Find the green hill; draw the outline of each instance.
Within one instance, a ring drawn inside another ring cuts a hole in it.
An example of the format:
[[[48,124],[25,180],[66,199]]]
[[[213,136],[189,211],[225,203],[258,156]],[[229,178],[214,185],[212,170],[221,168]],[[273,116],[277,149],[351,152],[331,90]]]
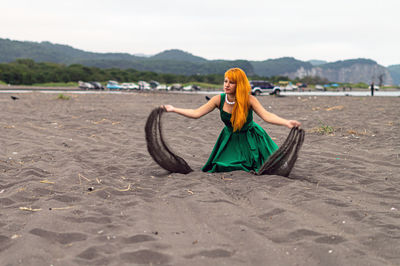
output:
[[[27,58],[32,59],[37,62],[49,62],[69,64],[79,63],[83,61],[96,60],[115,60],[125,60],[132,61],[139,60],[142,58],[124,53],[94,53],[76,49],[70,46],[50,43],[51,42],[43,42],[39,43],[35,42],[29,42],[15,41],[7,39],[0,39],[0,62],[12,62],[19,58]]]
[[[189,53],[177,49],[173,49],[171,50],[167,50],[153,56],[149,57],[150,58],[154,60],[166,60],[183,61],[188,62],[199,63],[206,62],[207,60],[201,57],[195,56]]]
[[[307,62],[311,63],[313,66],[317,66],[322,65],[328,63],[327,61],[322,60],[318,60],[312,59],[314,60],[308,60]]]
[[[371,65],[376,65],[378,64],[374,61],[369,59],[358,58],[360,59],[352,59],[341,61],[336,61],[331,63],[327,63],[322,65],[317,66],[325,69],[329,69],[338,70],[338,69],[350,67],[356,64]]]
[[[49,42],[27,42],[15,41],[7,39],[0,39],[0,63],[8,62],[12,62],[17,59],[26,58],[32,59],[36,62],[48,62],[59,63],[68,65],[73,64],[81,64],[87,66],[103,68],[120,68],[125,69],[132,68],[141,71],[151,71],[161,73],[167,73],[188,75],[207,74],[221,74],[228,68],[237,66],[242,68],[250,75],[254,74],[253,67],[248,61],[244,60],[228,61],[230,60],[208,60],[177,49],[169,50],[160,53],[149,57],[141,57],[123,53],[96,53],[83,51],[66,45],[53,44]]]
[[[255,73],[260,76],[274,76],[283,75],[286,73],[296,72],[296,70],[302,67],[305,69],[311,69],[312,65],[307,62],[301,61],[291,57],[284,57],[282,58],[274,59],[270,59],[263,61],[251,61],[252,66],[253,65]]]
[[[398,65],[392,66],[391,71],[379,65],[374,61],[369,59],[354,59],[327,63],[321,60],[300,61],[292,57],[286,57],[261,61],[235,60],[208,60],[181,50],[173,49],[164,51],[152,56],[140,56],[124,53],[97,53],[80,50],[67,45],[54,44],[49,42],[42,42],[16,41],[0,38],[0,63],[13,62],[18,59],[31,59],[37,62],[50,62],[68,65],[77,64],[105,69],[115,68],[122,69],[134,69],[140,71],[147,71],[159,73],[166,73],[190,76],[192,75],[222,74],[231,67],[240,67],[250,76],[270,77],[275,76],[287,76],[293,79],[297,77],[316,76],[337,82],[366,82],[378,72],[384,74],[390,84],[392,74],[396,84],[400,83]]]

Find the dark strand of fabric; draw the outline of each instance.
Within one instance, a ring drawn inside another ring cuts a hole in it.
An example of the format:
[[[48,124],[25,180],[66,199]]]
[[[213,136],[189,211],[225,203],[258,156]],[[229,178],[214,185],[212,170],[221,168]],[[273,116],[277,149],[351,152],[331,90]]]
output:
[[[164,169],[174,173],[179,173],[186,174],[193,171],[184,159],[174,154],[163,139],[162,130],[161,116],[165,110],[162,108],[155,108],[150,114],[148,118],[145,126],[145,130],[147,146],[149,152],[153,159]]]
[[[291,129],[291,130],[286,140],[280,147],[263,165],[256,174],[259,175],[278,175],[288,177],[297,159],[299,151],[303,143],[305,134],[303,129],[295,127]]]

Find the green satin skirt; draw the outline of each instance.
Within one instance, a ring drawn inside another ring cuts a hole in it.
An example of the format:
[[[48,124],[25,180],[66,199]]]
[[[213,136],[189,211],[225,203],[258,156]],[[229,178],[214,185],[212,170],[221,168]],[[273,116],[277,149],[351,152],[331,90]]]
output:
[[[253,121],[239,132],[232,132],[231,128],[225,126],[220,134],[209,158],[206,164],[203,166],[202,171],[207,172],[228,172],[237,170],[250,171],[257,171],[270,156],[278,149],[277,145],[261,127]]]

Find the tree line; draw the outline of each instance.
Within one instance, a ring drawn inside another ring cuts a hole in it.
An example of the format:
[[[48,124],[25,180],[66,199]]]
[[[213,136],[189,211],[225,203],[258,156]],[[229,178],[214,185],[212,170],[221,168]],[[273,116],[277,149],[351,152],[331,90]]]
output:
[[[115,80],[119,82],[129,82],[143,80],[147,81],[154,80],[165,84],[180,83],[197,82],[213,84],[221,84],[223,81],[223,74],[182,75],[163,73],[159,73],[147,71],[140,71],[133,69],[129,69],[111,68],[105,69],[94,67],[90,67],[78,64],[67,65],[47,62],[36,62],[31,59],[18,59],[13,62],[0,64],[0,80],[8,84],[19,85],[29,85],[41,83],[48,83],[52,82],[59,83],[63,83],[83,81],[94,81],[105,82],[109,80]],[[307,77],[294,80],[294,82],[303,82],[309,84],[319,84],[329,82],[325,79],[317,77]],[[249,79],[269,80],[271,82],[276,83],[279,81],[289,81],[288,77],[282,76],[265,77],[257,76],[250,76]]]
[[[78,64],[67,65],[45,62],[36,63],[33,59],[19,59],[13,62],[0,64],[0,80],[8,84],[21,85],[30,85],[40,83],[58,82],[62,83],[84,81],[95,81],[104,82],[110,80],[115,80],[121,82],[129,82],[143,80],[155,80],[160,82],[169,84],[173,83],[198,82],[202,82],[214,84],[220,84],[223,79],[223,75],[219,74],[199,75],[192,75],[188,76],[164,73],[159,73],[147,71],[138,71],[134,69],[123,69],[115,68],[103,69],[95,67],[89,67]]]

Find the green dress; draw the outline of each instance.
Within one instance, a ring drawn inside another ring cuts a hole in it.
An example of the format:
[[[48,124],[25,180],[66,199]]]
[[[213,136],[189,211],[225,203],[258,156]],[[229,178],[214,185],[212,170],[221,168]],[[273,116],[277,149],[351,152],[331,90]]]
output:
[[[246,122],[242,128],[239,131],[233,132],[233,128],[230,120],[232,115],[222,110],[225,102],[225,93],[221,94],[220,111],[221,120],[225,123],[225,127],[220,134],[209,158],[207,162],[201,170],[205,172],[228,172],[238,170],[243,170],[248,172],[253,170],[257,171],[262,165],[278,148],[278,147],[264,130],[258,124],[253,121],[253,110],[249,110]]]

